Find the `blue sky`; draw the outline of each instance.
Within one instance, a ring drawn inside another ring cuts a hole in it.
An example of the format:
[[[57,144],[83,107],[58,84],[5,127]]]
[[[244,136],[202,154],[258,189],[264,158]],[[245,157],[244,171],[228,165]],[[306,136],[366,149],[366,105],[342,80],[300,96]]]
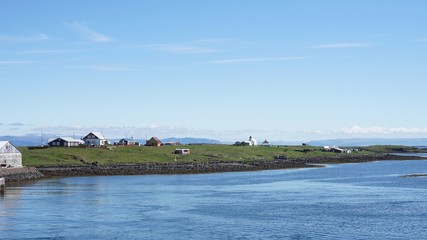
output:
[[[4,111],[0,118],[0,135],[19,135],[43,132],[63,135],[82,134],[91,130],[101,131],[111,137],[155,135],[161,137],[207,137],[227,141],[239,140],[252,135],[259,139],[294,141],[331,138],[370,137],[427,137],[427,114],[425,110],[427,83],[427,1],[376,0],[324,1],[244,0],[190,1],[155,0],[151,1],[102,1],[96,0],[52,1],[0,0],[0,88]]]

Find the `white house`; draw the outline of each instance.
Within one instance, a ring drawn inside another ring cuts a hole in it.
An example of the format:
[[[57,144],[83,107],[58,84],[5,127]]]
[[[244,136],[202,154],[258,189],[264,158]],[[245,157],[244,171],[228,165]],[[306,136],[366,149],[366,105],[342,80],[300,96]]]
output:
[[[86,146],[97,147],[106,145],[108,142],[107,140],[102,133],[98,132],[90,132],[89,134],[85,136],[82,140],[84,141]]]
[[[60,137],[56,138],[52,138],[48,140],[48,145],[51,147],[74,147],[82,145],[86,144],[85,143],[83,140],[70,138],[71,137]]]
[[[0,141],[0,166],[1,168],[12,167],[22,167],[22,153],[12,144],[8,141]]]

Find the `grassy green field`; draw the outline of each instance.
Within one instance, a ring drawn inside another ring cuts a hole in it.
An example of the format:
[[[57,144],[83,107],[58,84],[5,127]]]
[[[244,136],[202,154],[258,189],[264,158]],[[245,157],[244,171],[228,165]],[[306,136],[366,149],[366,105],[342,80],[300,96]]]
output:
[[[23,164],[27,166],[56,165],[79,165],[96,163],[101,165],[110,164],[124,164],[137,163],[156,162],[171,163],[177,161],[184,162],[230,161],[243,161],[266,160],[273,160],[275,155],[284,155],[288,158],[296,158],[326,156],[336,156],[340,153],[323,152],[321,147],[303,146],[290,146],[270,147],[254,146],[250,147],[223,145],[189,145],[187,146],[138,147],[134,146],[112,146],[108,148],[72,148],[54,147],[42,149],[35,149],[19,148],[23,154]],[[177,148],[188,148],[192,151],[190,155],[175,155],[171,153]],[[363,152],[354,152],[350,155],[373,154],[368,149]]]

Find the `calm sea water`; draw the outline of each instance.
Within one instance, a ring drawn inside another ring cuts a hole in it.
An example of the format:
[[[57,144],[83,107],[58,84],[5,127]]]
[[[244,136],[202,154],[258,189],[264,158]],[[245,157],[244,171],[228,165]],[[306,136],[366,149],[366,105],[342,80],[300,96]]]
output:
[[[427,161],[383,161],[358,164],[329,165],[325,168],[191,175],[114,176],[100,177],[78,177],[43,180],[30,185],[7,188],[6,194],[0,198],[0,238],[7,239],[427,239],[427,177],[401,178],[404,174],[427,173]]]

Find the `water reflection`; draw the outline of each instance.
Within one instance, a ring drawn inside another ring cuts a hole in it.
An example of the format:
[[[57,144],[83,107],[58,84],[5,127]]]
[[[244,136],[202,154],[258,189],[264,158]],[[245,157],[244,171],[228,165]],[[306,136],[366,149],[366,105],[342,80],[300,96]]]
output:
[[[120,239],[124,238],[173,239],[358,239],[427,239],[424,228],[427,224],[427,178],[400,178],[401,174],[408,174],[420,169],[427,169],[427,161],[385,161],[370,163],[336,165],[320,168],[213,174],[186,175],[82,177],[42,180],[31,186],[8,187],[7,194],[0,201],[0,238],[54,238],[77,239]]]

